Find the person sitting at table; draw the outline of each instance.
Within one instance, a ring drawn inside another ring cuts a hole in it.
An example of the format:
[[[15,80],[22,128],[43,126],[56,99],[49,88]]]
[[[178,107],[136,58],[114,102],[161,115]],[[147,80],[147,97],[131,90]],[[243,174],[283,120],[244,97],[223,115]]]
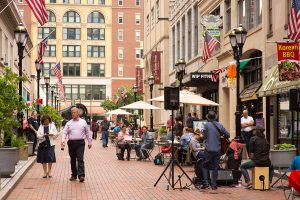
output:
[[[116,123],[116,125],[113,130],[114,133],[117,138],[118,134],[121,130],[120,125],[121,127],[121,123]]]
[[[300,170],[300,156],[295,156],[290,167],[290,170]]]
[[[136,154],[138,158],[137,160],[147,159],[149,156],[147,152],[147,149],[152,149],[154,144],[153,141],[152,135],[148,132],[148,128],[147,126],[143,126],[142,129],[143,133],[141,137],[142,141],[141,140],[141,144],[137,144],[135,147]]]
[[[191,128],[185,127],[183,132],[185,133],[181,136],[180,141],[181,147],[178,153],[178,160],[181,164],[182,163],[185,161],[187,152],[188,152],[189,148],[189,144],[191,140],[193,137],[193,133]]]
[[[192,153],[195,159],[197,160],[201,158],[204,158],[204,149],[205,149],[202,144],[201,146],[200,140],[201,141],[203,141],[203,136],[199,129],[196,129],[196,130],[193,137],[190,142],[191,143]]]
[[[127,150],[127,159],[129,162],[130,158],[130,153],[131,147],[130,149],[130,144],[126,142],[126,137],[130,136],[129,135],[127,131],[126,132],[126,127],[127,126],[123,125],[120,132],[118,134],[118,146],[121,150],[121,151],[118,155],[117,153],[118,159],[119,160],[124,160],[124,153],[126,148]]]

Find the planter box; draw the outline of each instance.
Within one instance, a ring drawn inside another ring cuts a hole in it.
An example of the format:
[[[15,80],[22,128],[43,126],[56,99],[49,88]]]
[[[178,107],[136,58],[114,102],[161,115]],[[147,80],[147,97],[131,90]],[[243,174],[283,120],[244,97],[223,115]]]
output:
[[[28,160],[28,147],[26,144],[26,146],[19,148],[20,161],[21,160]]]
[[[4,147],[0,148],[0,161],[1,177],[10,177],[10,174],[14,173],[15,169],[16,158],[17,154],[16,152],[19,152],[18,148],[12,147]]]
[[[274,167],[288,168],[291,164],[293,160],[296,155],[296,149],[286,150],[275,150],[271,149],[270,151],[271,161]]]
[[[33,142],[27,142],[28,148],[28,155],[32,155],[33,149]]]
[[[16,153],[15,159],[15,163],[17,166],[17,162],[18,163],[20,159],[19,148],[16,149],[18,150],[14,152]]]

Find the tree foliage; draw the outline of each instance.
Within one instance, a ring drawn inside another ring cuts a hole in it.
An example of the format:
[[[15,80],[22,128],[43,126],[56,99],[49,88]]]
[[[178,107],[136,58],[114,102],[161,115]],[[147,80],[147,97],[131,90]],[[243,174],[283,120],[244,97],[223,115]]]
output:
[[[41,117],[44,115],[49,115],[51,117],[52,121],[56,123],[59,126],[57,127],[61,127],[63,119],[60,113],[54,108],[50,106],[44,106],[40,109],[40,113]]]
[[[131,103],[135,102],[134,95],[134,93],[132,87],[126,86],[120,87],[117,93],[113,95],[112,99],[108,99],[108,98],[103,101],[101,105],[106,111],[117,109],[125,105],[131,104]],[[137,93],[136,97],[136,101],[144,100],[143,99],[143,94]]]

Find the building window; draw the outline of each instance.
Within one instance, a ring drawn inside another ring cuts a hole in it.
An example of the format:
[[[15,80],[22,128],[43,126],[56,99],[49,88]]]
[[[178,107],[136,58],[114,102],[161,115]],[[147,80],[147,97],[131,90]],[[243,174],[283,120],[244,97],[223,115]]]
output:
[[[87,31],[88,40],[105,40],[105,29],[101,28],[100,29],[96,28],[88,28]]]
[[[63,66],[63,76],[80,76],[80,63],[64,63]]]
[[[150,22],[149,15],[147,15],[146,20],[146,31],[148,35],[149,33],[150,29],[149,25],[150,27]]]
[[[81,0],[74,0],[74,4],[81,4]]]
[[[231,0],[226,0],[225,2],[226,18],[225,32],[229,32],[231,29]]]
[[[54,74],[52,68],[53,67],[55,66],[55,63],[48,63],[46,62],[42,64],[42,68],[41,73],[42,71],[42,76],[46,75],[47,74],[53,76],[54,76]]]
[[[249,30],[261,24],[262,18],[262,0],[239,0],[238,3],[238,23],[243,25],[247,30]]]
[[[118,47],[118,59],[123,59],[124,57],[124,52],[122,47]]]
[[[101,5],[105,5],[105,0],[98,0],[98,4]]]
[[[63,39],[68,40],[80,40],[81,36],[80,32],[81,34],[81,32],[80,28],[63,28]]]
[[[63,57],[80,57],[81,51],[81,46],[79,45],[63,45]]]
[[[119,24],[123,24],[123,12],[119,12],[118,15],[118,22]]]
[[[199,47],[198,42],[199,44],[198,28],[198,7],[197,5],[193,7],[194,11],[194,43],[193,41],[194,45],[194,56],[197,56],[199,52]]]
[[[48,17],[48,21],[46,22],[56,22],[56,17],[54,13],[52,11],[48,10],[47,11]]]
[[[177,48],[176,46],[177,50],[177,60],[180,59],[180,31],[181,33],[180,28],[180,23],[178,22],[176,26],[177,26]]]
[[[188,48],[187,47],[188,53],[187,51],[188,55],[188,60],[190,60],[192,56],[192,47],[191,49],[192,45],[192,14],[190,9],[187,14],[188,31],[188,36],[187,34],[188,39],[187,43],[188,42],[187,46]]]
[[[105,77],[105,66],[104,64],[92,63],[93,64],[88,64],[87,69],[87,76],[96,77]]]
[[[118,76],[121,76],[122,77],[124,73],[123,69],[124,71],[124,69],[122,64],[118,64]]]
[[[124,37],[124,33],[123,29],[118,29],[118,41],[123,41]]]
[[[56,0],[50,0],[50,3],[56,3]]]
[[[154,12],[154,8],[152,8],[151,11],[151,26],[150,24],[151,30],[154,26],[154,19],[155,21],[154,17],[155,19]]]
[[[123,6],[123,0],[118,0],[118,6]]]
[[[268,19],[269,25],[268,34],[272,34],[273,32],[273,26],[272,17],[273,19],[272,14],[272,6],[273,8],[272,4],[272,0],[269,0],[268,2],[269,10],[268,15]]]
[[[69,2],[69,0],[63,0],[63,4],[68,4]]]
[[[141,14],[140,13],[136,13],[135,16],[135,21],[136,25],[140,25],[141,18]]]
[[[142,49],[136,49],[135,51],[136,59],[141,59],[143,55],[142,56],[142,52],[143,54]]]
[[[102,85],[85,85],[85,99],[88,100],[104,100],[106,97],[106,86]]]
[[[159,0],[157,0],[156,3],[156,23],[158,23],[160,14],[158,13],[160,12],[159,9]]]
[[[49,36],[48,40],[49,39],[56,39],[56,30],[55,28],[51,28],[45,27],[44,28],[40,27],[38,29],[38,39],[43,39]]]
[[[88,52],[88,57],[92,57],[103,58],[105,57],[105,46],[94,46],[88,45],[87,54]]]
[[[135,33],[135,37],[136,41],[140,41],[141,39],[141,31],[140,30],[136,30]]]
[[[24,2],[24,0],[20,0],[17,2],[22,3]]]
[[[47,57],[55,57],[56,55],[56,45],[48,45],[45,51],[44,56]]]
[[[64,14],[63,18],[63,22],[74,23],[80,23],[80,17],[78,13],[74,11],[68,11],[68,12]]]
[[[176,48],[175,43],[176,39],[175,41],[175,34],[176,36],[175,31],[175,26],[173,26],[172,29],[172,61],[171,65],[174,69],[175,65],[175,58],[176,60],[175,55],[175,50]]]
[[[89,14],[88,19],[88,23],[99,23],[103,24],[105,23],[105,19],[102,13],[98,12],[93,12]]]
[[[90,5],[93,5],[94,4],[94,0],[89,0],[86,2]]]
[[[254,51],[254,52],[250,54],[249,58],[255,58],[250,61],[243,70],[244,80],[244,86],[246,87],[252,84],[257,82],[262,81],[262,52],[260,51]]]
[[[186,50],[185,43],[185,28],[186,30],[185,23],[185,17],[183,17],[182,20],[181,31],[181,35],[182,39],[181,40],[182,44],[181,48],[182,52],[181,57],[184,58],[185,56],[185,48]]]
[[[141,4],[141,0],[136,0],[135,3],[136,6],[140,6]]]

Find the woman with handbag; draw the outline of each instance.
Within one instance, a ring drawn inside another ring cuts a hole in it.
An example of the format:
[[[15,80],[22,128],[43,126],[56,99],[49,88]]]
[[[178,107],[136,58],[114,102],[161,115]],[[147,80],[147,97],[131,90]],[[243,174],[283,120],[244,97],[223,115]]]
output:
[[[55,140],[58,136],[59,135],[56,128],[49,115],[44,115],[41,120],[41,124],[37,132],[37,137],[39,141],[38,151],[37,158],[37,162],[42,164],[43,166],[44,174],[43,178],[52,177],[51,171],[52,167],[52,163],[56,163],[55,150]]]

